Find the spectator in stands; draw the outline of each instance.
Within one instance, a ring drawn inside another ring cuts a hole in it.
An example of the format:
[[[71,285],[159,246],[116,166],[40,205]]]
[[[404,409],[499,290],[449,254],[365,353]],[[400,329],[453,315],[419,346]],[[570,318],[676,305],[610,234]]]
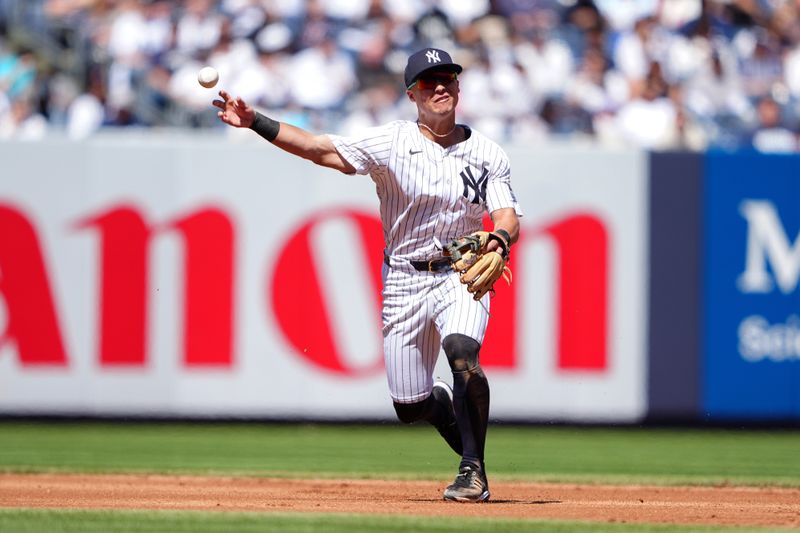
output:
[[[575,61],[579,61],[583,54],[585,49],[589,47],[596,47],[605,48],[607,37],[607,23],[597,7],[592,0],[578,0],[565,11],[563,21],[560,27],[560,32],[563,38],[570,48]]]
[[[34,82],[37,77],[36,57],[30,49],[24,48],[16,52],[8,51],[4,54],[0,53],[0,91],[4,92],[11,101],[29,96],[35,91]]]
[[[634,24],[632,29],[624,32],[620,35],[613,52],[614,63],[617,69],[632,83],[640,83],[647,76],[652,64],[655,62],[661,65],[665,63],[671,39],[657,23],[656,18],[651,15],[637,20]]]
[[[514,48],[516,58],[527,78],[527,82],[536,101],[540,103],[548,98],[559,97],[563,94],[571,80],[574,70],[575,60],[568,45],[555,34],[552,29],[537,25],[526,32],[523,37],[517,39]]]
[[[624,144],[654,150],[666,150],[679,145],[680,140],[679,121],[679,114],[676,105],[669,97],[669,87],[664,78],[659,63],[652,62],[649,67],[647,74],[644,79],[634,84],[633,89],[633,98],[621,107],[616,119],[617,133]]]
[[[751,134],[750,141],[751,146],[759,152],[770,153],[786,153],[798,151],[798,132],[790,130],[785,124],[783,118],[783,110],[776,100],[770,96],[763,96],[756,105],[758,122]]]
[[[89,75],[88,87],[86,92],[80,95],[72,101],[67,109],[66,130],[68,137],[74,140],[84,139],[94,134],[106,123],[105,108],[105,88],[102,80],[97,72],[93,71]]]
[[[526,82],[526,77],[521,67],[509,57],[506,61],[489,61],[487,52],[477,58],[464,75],[461,87],[460,106],[463,117],[481,131],[494,136],[507,137],[507,131],[516,117],[530,113],[535,108],[534,96]]]
[[[709,46],[695,47],[694,54],[696,65],[683,84],[684,103],[687,111],[700,122],[712,141],[712,145],[723,148],[732,148],[743,142],[742,133],[754,119],[753,106],[744,91],[736,64],[736,58],[730,48],[713,49]]]
[[[294,55],[288,65],[289,92],[292,99],[299,107],[314,110],[323,110],[342,111],[346,97],[358,86],[355,74],[355,66],[351,58],[338,47],[332,34],[322,35],[320,42],[305,49]]]
[[[226,84],[228,89],[259,106],[270,109],[279,110],[286,107],[289,103],[290,88],[288,78],[288,65],[283,55],[266,48],[257,52],[257,61],[246,70],[238,72],[232,76],[230,83]]]
[[[37,112],[31,100],[23,97],[11,101],[8,111],[4,114],[0,114],[0,140],[14,139],[28,141],[34,141],[43,139],[47,135],[48,125],[46,118],[41,114]]]
[[[624,76],[615,69],[611,68],[610,62],[600,49],[590,48],[585,51],[579,70],[569,82],[566,92],[567,99],[593,115],[614,113],[629,99],[630,87]]]
[[[222,33],[222,29],[225,18],[215,9],[212,0],[185,0],[183,12],[179,16],[176,29],[176,43],[177,49],[184,57],[194,57],[198,52],[211,50],[219,41]]]
[[[749,47],[740,59],[739,66],[744,90],[748,97],[755,99],[770,92],[774,86],[783,80],[783,51],[778,36],[771,31],[763,28],[759,28],[747,36],[753,40],[748,43]]]
[[[269,18],[266,9],[266,5],[259,0],[221,0],[219,7],[219,11],[230,23],[230,31],[232,36],[236,39],[251,39],[267,23]]]

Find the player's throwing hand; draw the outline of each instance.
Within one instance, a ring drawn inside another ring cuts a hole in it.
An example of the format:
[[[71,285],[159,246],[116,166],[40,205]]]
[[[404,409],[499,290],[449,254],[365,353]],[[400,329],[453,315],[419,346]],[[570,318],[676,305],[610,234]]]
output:
[[[244,101],[241,97],[233,98],[224,90],[220,90],[219,95],[223,100],[215,100],[211,103],[220,110],[217,114],[223,122],[234,127],[250,128],[256,115],[255,110]]]

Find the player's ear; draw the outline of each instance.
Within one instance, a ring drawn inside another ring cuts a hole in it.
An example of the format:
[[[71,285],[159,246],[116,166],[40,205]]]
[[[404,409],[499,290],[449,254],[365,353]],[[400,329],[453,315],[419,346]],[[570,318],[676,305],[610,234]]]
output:
[[[414,94],[411,90],[407,90],[407,95],[410,101],[414,102],[416,101],[415,98]]]

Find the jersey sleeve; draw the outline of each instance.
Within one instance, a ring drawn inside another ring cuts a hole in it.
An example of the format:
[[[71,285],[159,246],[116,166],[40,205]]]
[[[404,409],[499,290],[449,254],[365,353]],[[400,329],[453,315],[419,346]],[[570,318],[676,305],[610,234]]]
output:
[[[499,150],[497,157],[498,163],[494,171],[490,174],[487,185],[486,192],[486,206],[489,213],[502,208],[513,208],[518,216],[523,216],[522,210],[511,187],[511,173],[509,160],[503,151]]]
[[[382,167],[387,165],[393,141],[395,129],[391,123],[386,125],[367,129],[357,136],[343,136],[328,134],[337,151],[347,162],[355,168],[357,174],[368,174]]]

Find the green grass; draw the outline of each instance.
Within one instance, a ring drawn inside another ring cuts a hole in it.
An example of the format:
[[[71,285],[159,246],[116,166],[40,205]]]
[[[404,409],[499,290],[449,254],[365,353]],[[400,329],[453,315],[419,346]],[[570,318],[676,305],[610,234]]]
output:
[[[172,533],[211,531],[244,533],[270,531],[317,533],[353,533],[363,531],[398,532],[496,532],[609,533],[641,532],[645,533],[732,532],[752,532],[785,531],[776,529],[659,525],[635,524],[604,524],[558,521],[520,520],[472,518],[447,518],[376,515],[367,516],[342,514],[240,513],[223,513],[158,511],[154,512],[136,511],[66,511],[22,509],[18,510],[0,510],[0,531],[12,531],[16,533],[106,532],[113,531],[119,533],[142,531],[154,532],[161,531]]]
[[[267,476],[443,479],[452,476],[458,460],[430,427],[274,425],[242,424],[194,424],[34,423],[0,422],[0,470],[10,472],[151,472]],[[800,444],[799,431],[637,429],[633,428],[495,427],[490,428],[486,462],[492,478],[541,481],[574,481],[595,483],[734,484],[800,486],[800,461],[796,460]]]

